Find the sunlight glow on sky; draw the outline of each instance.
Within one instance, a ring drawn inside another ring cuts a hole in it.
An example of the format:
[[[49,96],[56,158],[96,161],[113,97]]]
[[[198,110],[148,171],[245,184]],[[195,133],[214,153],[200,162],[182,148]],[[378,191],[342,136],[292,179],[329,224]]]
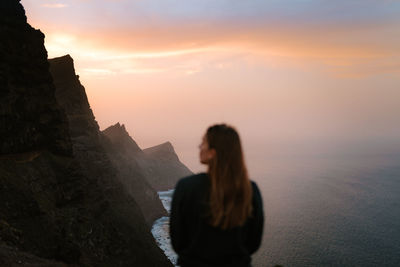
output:
[[[158,144],[168,140],[173,143],[182,160],[197,171],[197,145],[206,127],[212,123],[224,121],[237,126],[242,135],[244,145],[250,157],[265,150],[281,149],[280,144],[286,144],[294,149],[313,146],[317,149],[328,147],[347,147],[350,142],[354,147],[373,146],[391,147],[400,143],[399,105],[400,91],[400,0],[349,0],[343,1],[309,0],[184,0],[22,0],[30,24],[46,34],[45,44],[50,58],[69,54],[74,58],[76,70],[86,90],[97,120],[103,129],[117,122],[124,123],[131,135],[142,148]]]

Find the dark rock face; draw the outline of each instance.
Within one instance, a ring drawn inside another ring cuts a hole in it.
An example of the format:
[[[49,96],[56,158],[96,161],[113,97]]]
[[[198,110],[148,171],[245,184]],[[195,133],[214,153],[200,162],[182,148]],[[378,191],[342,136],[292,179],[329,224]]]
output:
[[[176,183],[180,178],[193,174],[184,164],[180,162],[178,157],[175,152],[171,143],[169,142],[156,146],[142,150],[137,145],[129,135],[124,126],[118,123],[115,125],[111,126],[103,131],[103,132],[110,140],[114,145],[116,150],[128,157],[131,165],[136,166],[140,169],[140,171],[150,185],[157,191],[162,191],[171,189],[175,187]],[[135,146],[130,145],[134,142]],[[126,149],[132,147],[132,149]]]
[[[56,262],[82,266],[172,266],[160,249],[156,245],[138,205],[119,181],[114,169],[101,146],[97,146],[101,137],[95,139],[96,127],[91,120],[84,129],[70,128],[65,114],[55,97],[55,88],[48,68],[47,55],[43,45],[43,34],[27,25],[23,9],[18,0],[1,0],[0,5],[0,36],[7,36],[0,39],[0,134],[1,138],[0,175],[0,264],[7,264],[17,257],[24,257],[35,266],[60,266]],[[83,117],[72,121],[77,125],[84,122]],[[67,114],[74,114],[74,110],[67,110]],[[74,134],[71,142],[70,132]]]
[[[21,266],[21,265],[29,267],[61,267],[72,266],[67,264],[50,260],[43,259],[28,253],[20,251],[14,247],[8,246],[0,242],[0,266],[14,267],[15,266]]]
[[[172,161],[179,161],[179,159],[171,143],[170,142],[166,142],[159,145],[154,146],[143,150],[145,154],[153,158],[161,160]]]
[[[142,161],[141,164],[147,171],[147,175],[149,183],[158,191],[170,189],[174,187],[179,179],[183,177],[188,176],[193,174],[179,159],[173,148],[172,144],[169,142],[168,142],[152,147],[143,150],[146,160]]]
[[[89,104],[85,89],[81,84],[78,77],[75,73],[73,59],[68,55],[62,57],[51,59],[49,60],[50,66],[50,70],[56,89],[55,93],[57,101],[65,111],[67,115],[70,127],[69,128],[71,137],[74,141],[75,146],[79,143],[83,143],[87,145],[92,141],[92,145],[97,145],[96,141],[98,141],[100,130]]]
[[[85,89],[81,84],[78,77],[75,72],[72,58],[68,55],[58,58],[50,59],[50,71],[53,77],[56,88],[56,96],[60,105],[64,108],[68,118],[70,126],[70,132],[73,143],[75,156],[79,159],[87,175],[92,176],[94,175],[102,179],[115,179],[121,182],[138,204],[149,227],[158,218],[167,214],[155,190],[149,186],[138,165],[130,159],[132,153],[143,153],[136,143],[131,139],[123,126],[119,125],[120,130],[116,131],[110,129],[107,133],[119,142],[111,143],[105,135],[99,131],[99,128],[88,102]]]
[[[117,124],[109,127],[102,132],[107,139],[103,141],[103,145],[113,163],[117,168],[119,175],[121,181],[135,199],[142,210],[143,213],[149,226],[151,226],[156,219],[167,215],[166,211],[163,207],[157,193],[153,187],[149,184],[142,168],[137,162],[137,158],[143,157],[144,155],[142,151],[136,143],[129,135],[124,125]]]
[[[112,142],[115,150],[117,150],[126,153],[131,153],[140,154],[144,153],[142,151],[135,141],[130,137],[128,132],[126,131],[125,126],[119,123],[116,124],[111,126],[103,130],[103,134],[109,138]]]
[[[70,264],[75,264],[85,266],[172,266],[156,245],[151,235],[140,210],[133,198],[115,181],[106,177],[86,176],[79,163],[75,158],[67,157],[61,157],[45,151],[41,153],[21,155],[18,159],[14,158],[8,159],[3,157],[0,163],[0,215],[2,228],[0,232],[1,239],[6,245],[36,256],[42,258],[55,260]]]
[[[0,147],[0,154],[18,153],[32,150],[49,149],[57,153],[70,154],[72,150],[68,132],[68,125],[65,115],[57,104],[54,94],[55,90],[51,76],[48,71],[47,53],[44,47],[44,35],[27,24],[24,9],[16,0],[1,0],[0,5],[0,36],[2,36],[0,43],[0,136],[1,140]]]

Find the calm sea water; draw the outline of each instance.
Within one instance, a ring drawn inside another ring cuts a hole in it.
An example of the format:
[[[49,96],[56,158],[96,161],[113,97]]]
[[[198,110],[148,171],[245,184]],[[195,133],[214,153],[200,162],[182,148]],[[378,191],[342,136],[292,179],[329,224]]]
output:
[[[273,266],[277,264],[285,266],[400,266],[400,157],[389,156],[327,157],[301,157],[260,159],[258,166],[262,165],[266,168],[252,179],[256,181],[262,192],[265,214],[265,223],[262,247],[253,257],[253,263],[255,267]],[[164,217],[155,223],[153,229],[153,234],[172,261],[177,259],[170,247],[168,233],[168,218]],[[173,191],[158,194],[168,208]],[[257,160],[253,160],[251,164],[257,164]]]

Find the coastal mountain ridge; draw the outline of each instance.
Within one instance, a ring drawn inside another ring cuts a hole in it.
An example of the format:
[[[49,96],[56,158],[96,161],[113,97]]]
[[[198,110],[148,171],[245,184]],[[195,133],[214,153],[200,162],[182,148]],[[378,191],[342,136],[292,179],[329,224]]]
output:
[[[1,0],[0,5],[0,33],[2,37],[0,43],[0,99],[0,119],[1,123],[0,132],[1,139],[0,146],[0,154],[7,154],[27,152],[34,150],[48,149],[57,154],[70,155],[72,151],[72,144],[67,130],[68,126],[66,115],[60,110],[54,95],[54,87],[51,76],[48,71],[47,52],[44,46],[44,34],[30,26],[25,15],[25,11],[19,1],[13,0]]]
[[[99,130],[82,85],[73,69],[72,58],[67,56],[48,62],[47,55],[44,45],[44,34],[30,26],[27,22],[24,9],[18,0],[1,0],[0,5],[0,35],[7,37],[0,39],[0,119],[0,208],[0,266],[28,265],[39,266],[173,266],[154,241],[149,229],[149,219],[145,217],[142,204],[161,208],[154,217],[165,212],[157,199],[149,200],[158,194],[148,185],[146,193],[149,197],[141,203],[134,197],[130,187],[145,188],[137,185],[146,183],[146,179],[134,178],[139,182],[135,185],[130,175],[125,177],[124,173],[109,155],[106,146],[112,144]]]
[[[144,153],[150,156],[160,157],[161,156],[169,156],[172,158],[170,159],[178,160],[180,160],[179,159],[172,145],[169,141],[168,141],[161,144],[151,147],[147,148],[143,150]]]
[[[113,143],[110,140],[104,133],[100,132],[98,124],[90,107],[84,86],[79,82],[79,76],[75,74],[73,59],[68,55],[56,58],[49,59],[50,69],[56,88],[56,97],[61,106],[66,112],[70,127],[70,133],[73,143],[74,155],[79,158],[84,170],[88,176],[105,177],[105,179],[112,177],[121,183],[127,191],[134,199],[138,205],[145,219],[147,226],[150,228],[154,220],[167,214],[166,213],[156,191],[149,185],[139,166],[133,164],[126,159],[119,151],[136,151],[141,149],[136,144],[129,136],[124,127],[120,126],[121,133],[114,131],[108,131],[111,135],[115,134],[119,142]]]
[[[101,132],[105,135],[111,140],[113,141],[115,147],[121,150],[128,151],[136,153],[142,153],[142,151],[135,141],[132,139],[126,129],[124,124],[121,125],[119,122],[114,125],[110,126]]]
[[[55,94],[57,101],[64,110],[67,116],[69,123],[69,130],[75,150],[78,149],[78,146],[82,146],[86,149],[89,144],[93,147],[99,146],[99,127],[89,103],[85,90],[85,89],[79,80],[79,76],[75,75],[74,62],[70,55],[49,59],[50,72],[56,89]]]
[[[167,142],[142,150],[129,135],[124,126],[118,123],[102,131],[115,146],[119,148],[118,150],[124,157],[129,159],[131,165],[136,166],[140,169],[142,174],[151,187],[158,191],[173,189],[180,178],[193,174],[179,159],[171,143]]]

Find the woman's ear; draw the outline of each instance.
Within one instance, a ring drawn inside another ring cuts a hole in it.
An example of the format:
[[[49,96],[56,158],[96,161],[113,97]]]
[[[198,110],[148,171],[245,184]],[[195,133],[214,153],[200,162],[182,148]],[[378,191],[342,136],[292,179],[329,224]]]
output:
[[[213,148],[212,147],[209,151],[209,158],[212,159],[216,157],[216,150]]]

